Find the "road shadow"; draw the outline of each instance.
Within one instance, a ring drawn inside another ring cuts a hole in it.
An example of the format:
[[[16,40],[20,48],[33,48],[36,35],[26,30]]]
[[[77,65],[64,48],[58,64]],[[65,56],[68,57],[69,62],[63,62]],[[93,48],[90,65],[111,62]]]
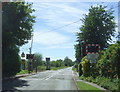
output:
[[[28,81],[20,79],[10,79],[8,80],[2,80],[2,92],[9,91],[14,91],[12,90],[16,91],[14,90],[19,91],[21,91],[16,88],[17,87],[29,86],[28,83]]]

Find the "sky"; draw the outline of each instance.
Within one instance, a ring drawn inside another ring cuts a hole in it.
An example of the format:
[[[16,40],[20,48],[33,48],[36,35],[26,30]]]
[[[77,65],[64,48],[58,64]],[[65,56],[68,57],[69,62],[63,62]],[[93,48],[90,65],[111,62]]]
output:
[[[107,9],[111,8],[109,7],[114,7],[115,12],[114,13],[116,23],[118,23],[118,7],[117,9],[118,3],[116,2],[103,2],[105,3],[99,2],[33,2],[32,8],[36,10],[35,11],[32,15],[36,16],[36,23],[34,23],[33,30],[34,28],[33,44],[32,49],[32,53],[39,53],[43,55],[44,61],[46,57],[50,57],[52,61],[53,60],[62,59],[62,60],[67,56],[74,61],[75,59],[75,53],[74,46],[77,42],[76,41],[76,32],[80,32],[79,28],[81,27],[82,23],[80,19],[84,18],[84,14],[88,14],[90,6],[92,5],[94,6],[98,4],[98,3],[100,4],[107,5],[108,7]],[[28,44],[23,45],[20,49],[20,55],[23,51],[26,55],[27,54],[29,53],[29,49],[31,45],[31,39]],[[117,34],[117,27],[116,29],[116,36]],[[113,40],[116,40],[114,37]],[[28,0],[26,0],[24,1],[28,1]],[[29,1],[30,2],[30,0]]]

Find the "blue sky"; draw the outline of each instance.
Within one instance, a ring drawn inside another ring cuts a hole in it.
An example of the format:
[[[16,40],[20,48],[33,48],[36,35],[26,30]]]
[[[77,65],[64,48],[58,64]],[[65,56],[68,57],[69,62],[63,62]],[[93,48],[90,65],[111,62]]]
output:
[[[87,14],[89,9],[91,5],[95,5],[98,4],[98,2],[33,2],[33,6],[32,8],[36,10],[36,11],[32,14],[36,16],[36,22],[33,27],[34,31],[33,44],[32,53],[33,53],[37,52],[42,54],[45,61],[45,57],[49,57],[52,59],[50,60],[64,59],[67,55],[70,59],[75,60],[75,53],[74,46],[76,43],[76,32],[80,32],[79,28],[81,27],[82,23],[83,22],[77,20],[80,20],[83,16],[84,18],[83,14]],[[29,52],[30,43],[32,41],[29,41],[29,43],[26,44],[21,47],[20,54],[23,52],[26,54],[30,53]],[[105,2],[107,3],[103,3],[103,5],[108,5],[108,9],[110,7],[115,7],[119,4],[116,2]],[[118,8],[115,8],[114,17],[115,15],[115,21],[118,22]],[[60,27],[71,23],[73,24],[70,25],[62,28],[58,28]],[[74,23],[75,21],[79,21],[76,23]],[[100,5],[102,3],[100,2],[99,2]],[[113,38],[113,40],[117,40],[115,39]],[[116,30],[117,32],[117,27]]]

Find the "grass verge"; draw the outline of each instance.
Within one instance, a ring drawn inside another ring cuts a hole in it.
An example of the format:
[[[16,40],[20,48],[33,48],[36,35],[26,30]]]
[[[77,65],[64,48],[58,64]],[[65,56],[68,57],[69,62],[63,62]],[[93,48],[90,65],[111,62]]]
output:
[[[18,73],[16,74],[18,75],[23,74],[27,74],[28,72],[28,70],[22,70]]]
[[[77,81],[77,86],[79,87],[80,91],[91,92],[89,91],[98,92],[106,92],[102,90],[100,90],[100,89],[93,86],[80,81]]]
[[[75,72],[77,72],[75,67],[72,67],[72,70]]]

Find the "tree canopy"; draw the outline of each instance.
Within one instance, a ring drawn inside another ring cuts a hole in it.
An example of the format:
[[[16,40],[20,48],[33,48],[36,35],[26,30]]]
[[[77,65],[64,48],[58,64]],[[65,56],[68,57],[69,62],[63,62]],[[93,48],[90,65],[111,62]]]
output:
[[[51,62],[51,66],[56,67],[60,67],[64,66],[64,64],[63,60],[59,59],[60,60],[53,61]]]
[[[40,65],[43,65],[43,61],[44,63],[43,58],[42,54],[36,53],[34,53],[33,66],[34,67],[36,67]]]
[[[13,76],[14,75],[18,72],[20,71],[20,58],[18,54],[19,52],[19,47],[23,45],[28,42],[31,38],[33,30],[32,27],[35,22],[34,18],[35,18],[32,14],[33,11],[34,13],[34,9],[32,9],[32,4],[27,3],[23,2],[3,2],[2,5],[2,52],[3,56],[2,54],[3,73],[3,77],[9,76]]]
[[[64,61],[65,66],[72,66],[73,64],[72,60],[67,57],[66,58],[65,56]]]
[[[5,48],[8,47],[15,46],[13,45],[21,46],[26,43],[29,42],[27,41],[31,39],[29,38],[31,38],[33,29],[32,30],[33,23],[35,23],[34,17],[35,19],[35,17],[30,14],[35,10],[33,9],[31,9],[31,4],[30,4],[23,2],[15,2],[17,3],[13,2],[15,3],[7,2],[3,2],[2,5],[2,15],[3,21],[2,19],[2,24],[3,36],[2,34],[3,40],[3,45]]]
[[[102,50],[108,46],[110,41],[112,40],[111,37],[115,35],[115,29],[116,25],[115,20],[113,15],[113,11],[114,12],[112,8],[111,9],[107,9],[107,6],[99,5],[95,6],[91,6],[87,15],[86,13],[83,18],[81,20],[83,24],[82,24],[80,28],[80,32],[77,32],[77,40],[78,44],[75,45],[75,55],[76,59],[80,59],[82,58],[81,53],[81,43],[82,43],[82,53],[84,57],[86,55],[85,50],[85,45],[88,44],[99,44],[101,48],[101,50]],[[84,41],[83,44],[82,41],[83,41]]]
[[[104,48],[108,45],[108,42],[112,40],[111,37],[114,36],[116,24],[115,21],[113,14],[113,12],[114,12],[112,8],[108,10],[107,9],[106,10],[107,6],[99,5],[95,6],[91,6],[90,10],[89,8],[89,13],[84,15],[86,16],[80,20],[84,23],[83,24],[80,28],[80,31],[82,32],[77,33],[80,39],[78,40],[82,40],[86,41],[87,44],[100,44],[102,50]]]

